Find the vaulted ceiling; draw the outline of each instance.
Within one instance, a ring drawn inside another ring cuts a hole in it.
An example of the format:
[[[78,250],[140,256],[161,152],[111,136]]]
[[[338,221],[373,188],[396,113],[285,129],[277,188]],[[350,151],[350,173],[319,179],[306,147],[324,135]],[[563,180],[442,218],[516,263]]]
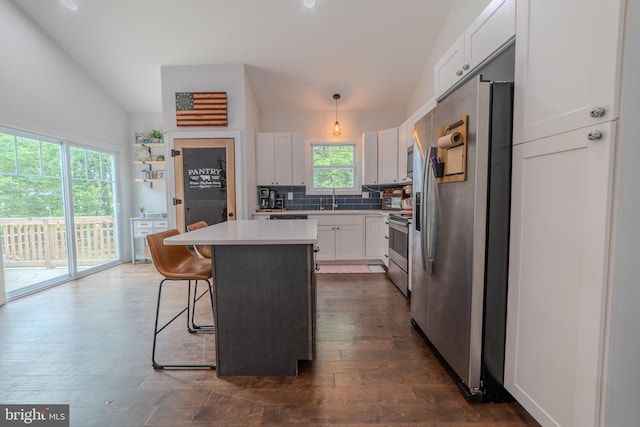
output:
[[[304,3],[311,0],[76,0],[77,11],[68,10],[59,0],[11,0],[21,9],[128,112],[161,112],[160,66],[167,65],[245,64],[260,110],[321,110],[333,105],[332,93],[341,93],[340,109],[405,109],[416,86],[452,1],[443,0],[316,0],[315,8],[307,8]]]

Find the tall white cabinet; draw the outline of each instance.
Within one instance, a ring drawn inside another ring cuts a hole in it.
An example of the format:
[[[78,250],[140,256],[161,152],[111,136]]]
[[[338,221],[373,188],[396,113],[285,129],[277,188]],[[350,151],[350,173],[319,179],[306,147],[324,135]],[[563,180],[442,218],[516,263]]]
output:
[[[257,185],[292,185],[292,137],[291,133],[257,133],[256,141]]]
[[[518,0],[517,13],[511,242],[505,378],[505,388],[544,426],[598,426],[604,350],[612,190],[620,62],[621,1],[571,0],[542,1]]]

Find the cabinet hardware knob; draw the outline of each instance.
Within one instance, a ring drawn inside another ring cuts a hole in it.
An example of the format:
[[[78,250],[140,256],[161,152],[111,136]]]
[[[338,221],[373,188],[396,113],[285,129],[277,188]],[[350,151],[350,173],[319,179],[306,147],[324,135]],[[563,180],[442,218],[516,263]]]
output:
[[[456,72],[456,76],[461,76],[463,73],[463,71],[461,70],[457,70]]]
[[[601,139],[602,137],[602,133],[601,131],[596,129],[596,130],[591,131],[587,136],[588,140],[592,141],[596,141]]]
[[[605,113],[605,109],[601,107],[594,107],[590,112],[590,116],[593,118],[598,118],[604,116]]]
[[[470,66],[469,64],[464,64],[462,68],[462,69],[466,71],[467,70],[471,67]]]

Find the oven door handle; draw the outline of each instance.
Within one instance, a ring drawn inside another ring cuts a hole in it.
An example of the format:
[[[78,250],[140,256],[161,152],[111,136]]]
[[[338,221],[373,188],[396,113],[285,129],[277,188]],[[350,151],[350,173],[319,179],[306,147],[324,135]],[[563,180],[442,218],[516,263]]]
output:
[[[389,227],[402,233],[408,235],[408,226],[402,223],[397,223],[390,219],[389,222]]]

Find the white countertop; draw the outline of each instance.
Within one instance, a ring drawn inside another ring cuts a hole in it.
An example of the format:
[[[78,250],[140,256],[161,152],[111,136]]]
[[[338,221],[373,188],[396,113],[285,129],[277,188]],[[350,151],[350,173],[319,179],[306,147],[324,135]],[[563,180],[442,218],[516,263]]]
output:
[[[204,245],[253,245],[276,244],[315,244],[317,240],[317,220],[285,220],[271,221],[249,220],[237,220],[224,222],[168,238],[164,242],[168,245],[189,245],[193,244]]]

